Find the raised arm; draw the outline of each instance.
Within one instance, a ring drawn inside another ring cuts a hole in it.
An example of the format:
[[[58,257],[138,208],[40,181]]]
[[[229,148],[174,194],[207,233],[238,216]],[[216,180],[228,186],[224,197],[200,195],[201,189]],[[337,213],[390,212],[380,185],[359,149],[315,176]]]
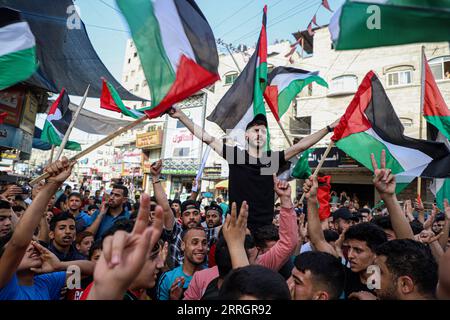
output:
[[[307,214],[308,226],[308,234],[310,238],[312,244],[315,250],[323,252],[329,253],[339,258],[339,256],[334,247],[328,243],[325,239],[320,220],[319,215],[319,205],[317,197],[318,183],[316,176],[310,176],[305,182],[303,187],[303,191],[307,200],[308,206]]]
[[[63,157],[61,161],[56,161],[44,170],[51,174],[46,183],[26,211],[17,225],[12,237],[6,247],[3,255],[0,261],[0,288],[3,288],[10,280],[16,271],[33,236],[35,230],[41,220],[42,214],[46,209],[51,197],[53,196],[63,182],[70,176],[72,168],[67,158]]]
[[[332,130],[336,127],[340,120],[340,118],[333,123],[326,127],[304,138],[300,141],[294,145],[285,150],[285,159],[286,161],[290,159],[301,152],[305,151],[318,142],[328,134],[328,133],[333,132],[328,130],[328,126]]]
[[[226,220],[222,228],[224,238],[227,244],[231,259],[233,269],[243,267],[249,265],[249,261],[244,247],[247,223],[248,213],[248,206],[245,200],[241,206],[240,212],[237,218],[237,212],[236,203],[232,203],[231,214],[226,217]]]
[[[414,239],[414,235],[412,229],[408,220],[404,214],[398,202],[395,192],[396,184],[395,177],[389,168],[386,168],[386,153],[384,149],[381,154],[380,165],[379,169],[374,154],[371,154],[371,158],[375,176],[373,183],[381,198],[384,202],[389,213],[389,214],[393,229],[398,239]]]
[[[160,182],[160,177],[163,164],[162,160],[158,160],[155,164],[151,166],[150,170],[153,184],[154,194],[158,204],[162,207],[163,211],[163,225],[166,230],[172,230],[175,222],[175,218],[172,209],[171,209],[168,201],[167,196]]]
[[[176,119],[180,120],[188,129],[194,135],[203,142],[211,146],[211,148],[215,150],[218,154],[222,156],[223,150],[223,143],[221,139],[218,139],[210,135],[199,126],[191,121],[183,111],[176,107],[172,107],[169,111],[169,116]]]
[[[103,219],[106,214],[108,207],[106,201],[107,200],[104,200],[101,205],[101,207],[100,208],[96,215],[94,212],[91,225],[84,231],[91,232],[94,236],[95,237],[97,233]]]

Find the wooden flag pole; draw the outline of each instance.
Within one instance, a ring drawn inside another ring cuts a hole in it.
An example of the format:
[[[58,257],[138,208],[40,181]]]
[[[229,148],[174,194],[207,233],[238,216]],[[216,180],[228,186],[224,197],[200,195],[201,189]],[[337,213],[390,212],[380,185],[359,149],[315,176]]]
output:
[[[277,121],[278,124],[287,141],[289,145],[290,146],[294,145],[293,144],[289,138],[288,134],[287,133],[281,123],[281,121]]]
[[[86,90],[82,100],[78,108],[75,113],[62,141],[60,147],[56,156],[55,160],[59,160],[59,159],[61,155],[64,150],[65,146],[67,143],[71,132],[73,128],[78,116],[80,112],[83,107],[87,97],[90,86],[90,84],[88,84],[88,86]]]
[[[53,162],[54,151],[55,149],[55,145],[52,145],[51,150],[50,156],[49,159],[49,164]]]
[[[115,138],[121,134],[125,132],[138,125],[147,119],[148,119],[147,116],[143,116],[143,117],[133,122],[119,130],[100,140],[91,146],[84,150],[79,153],[73,157],[68,160],[71,162],[75,162],[87,154],[88,154],[94,150]],[[46,173],[30,181],[31,186],[40,181],[49,177],[50,175]]]
[[[425,46],[422,46],[421,51],[421,87],[420,98],[419,119],[419,139],[423,139],[423,113],[425,90],[425,64],[424,66],[425,60]],[[420,199],[421,194],[421,190],[422,180],[420,176],[418,177],[417,186],[417,193]]]
[[[331,141],[324,153],[321,160],[320,161],[313,174],[314,177],[318,177],[317,176],[326,158],[334,145],[334,143],[335,142]],[[305,197],[305,193],[303,193],[301,199],[300,198],[300,203],[303,203],[303,201]]]

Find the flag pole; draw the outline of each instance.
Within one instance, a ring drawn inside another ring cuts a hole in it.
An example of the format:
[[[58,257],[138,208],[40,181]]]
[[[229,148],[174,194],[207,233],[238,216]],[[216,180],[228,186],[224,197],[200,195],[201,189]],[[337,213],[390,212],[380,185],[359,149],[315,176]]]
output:
[[[419,119],[419,139],[423,139],[423,111],[425,91],[425,46],[421,46],[421,87],[420,98]],[[420,198],[421,194],[422,178],[419,175],[417,183],[417,193]]]
[[[293,144],[289,138],[289,137],[282,124],[281,125],[281,121],[277,121],[277,123],[279,126],[287,141],[290,147],[291,146],[293,145]]]
[[[57,154],[54,160],[58,160],[64,150],[65,146],[67,143],[71,132],[73,128],[79,114],[86,100],[90,86],[90,84],[88,84],[88,85],[82,100],[78,108],[75,113],[69,126],[62,141],[59,149]]]
[[[331,140],[321,159],[313,174],[314,177],[318,177],[317,176],[326,158],[334,145],[334,142],[332,141]],[[303,203],[303,201],[305,197],[305,193],[303,193],[301,199],[300,198],[300,203]]]
[[[49,164],[53,162],[54,151],[55,149],[55,145],[52,144],[51,151],[49,159]]]
[[[70,162],[75,162],[84,156],[88,154],[99,147],[112,140],[121,134],[125,132],[138,125],[147,119],[147,115],[140,118],[117,131],[100,140],[91,146],[69,159]],[[30,185],[37,183],[42,180],[48,178],[50,175],[46,173],[30,181]]]

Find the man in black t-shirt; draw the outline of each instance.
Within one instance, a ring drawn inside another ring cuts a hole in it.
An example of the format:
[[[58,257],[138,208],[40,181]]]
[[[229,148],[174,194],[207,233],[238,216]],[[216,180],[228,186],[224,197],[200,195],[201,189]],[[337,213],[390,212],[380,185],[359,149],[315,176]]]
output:
[[[315,144],[330,132],[337,125],[338,121],[327,127],[303,139],[286,150],[278,152],[266,151],[267,135],[268,122],[265,116],[259,113],[246,126],[245,136],[246,146],[241,147],[225,145],[221,140],[208,134],[199,126],[195,124],[180,109],[173,107],[168,114],[173,118],[178,119],[198,138],[209,145],[220,155],[226,159],[229,165],[229,203],[236,202],[238,209],[244,200],[248,202],[249,208],[248,226],[250,230],[254,230],[258,227],[272,223],[274,209],[274,187],[272,174],[277,172],[291,158]]]

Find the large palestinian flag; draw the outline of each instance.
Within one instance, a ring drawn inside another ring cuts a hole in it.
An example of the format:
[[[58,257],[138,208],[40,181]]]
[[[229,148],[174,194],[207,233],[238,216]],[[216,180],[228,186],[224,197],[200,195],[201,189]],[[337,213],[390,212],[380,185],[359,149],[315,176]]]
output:
[[[327,83],[322,77],[318,76],[318,72],[311,72],[299,69],[287,67],[276,67],[268,76],[268,84],[264,94],[264,96],[277,122],[286,113],[295,97],[302,91],[304,87],[314,82],[316,82],[324,87],[328,87]]]
[[[27,22],[23,21],[18,11],[7,8],[0,8],[0,91],[28,78],[37,70],[37,62],[35,46],[35,39]]]
[[[218,66],[219,62],[214,35],[206,19],[196,4],[194,0],[117,0],[118,5],[127,20],[134,42],[138,51],[143,70],[151,91],[152,108],[145,111],[149,118],[158,117],[174,104],[194,94],[203,88],[212,84],[220,78],[218,74]]]
[[[102,88],[102,93],[100,99],[100,104],[101,108],[112,111],[121,113],[125,115],[133,118],[138,119],[146,115],[144,113],[138,110],[131,109],[125,106],[118,93],[112,85],[104,79],[102,79],[103,83]]]
[[[450,0],[346,0],[344,4],[338,9],[332,17],[329,26],[332,40],[336,50],[357,49],[422,42],[437,42],[450,40]]]
[[[244,134],[246,126],[257,114],[266,114],[263,94],[266,88],[267,82],[267,44],[266,23],[267,7],[264,8],[262,27],[256,49],[243,71],[217,105],[213,112],[206,118],[210,121],[214,122],[231,137],[244,147],[245,139]]]
[[[68,95],[64,88],[57,99],[52,105],[50,109],[43,128],[41,136],[41,140],[45,141],[52,145],[60,146],[63,139],[72,120],[72,113],[69,109],[70,100]],[[79,143],[71,141],[68,141],[66,144],[65,149],[80,151],[81,147]]]
[[[386,167],[391,169],[394,174],[409,177],[418,177],[441,178],[450,177],[450,152],[444,144],[435,142],[410,138],[404,135],[404,128],[396,114],[379,80],[372,70],[367,74],[337,127],[335,129],[332,139],[340,149],[369,169],[373,171],[370,154],[374,153],[378,161],[382,150],[386,150]]]

